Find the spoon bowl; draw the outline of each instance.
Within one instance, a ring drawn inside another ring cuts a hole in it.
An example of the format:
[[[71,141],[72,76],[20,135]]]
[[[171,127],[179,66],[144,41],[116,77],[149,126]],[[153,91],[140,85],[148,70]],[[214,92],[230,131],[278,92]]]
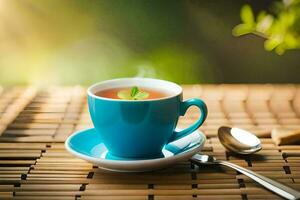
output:
[[[262,149],[261,142],[258,137],[257,137],[253,134],[245,130],[233,127],[233,128],[225,126],[223,126],[218,129],[218,137],[222,145],[228,150],[234,152],[238,154],[244,154],[244,155],[248,154],[252,154],[261,150]]]

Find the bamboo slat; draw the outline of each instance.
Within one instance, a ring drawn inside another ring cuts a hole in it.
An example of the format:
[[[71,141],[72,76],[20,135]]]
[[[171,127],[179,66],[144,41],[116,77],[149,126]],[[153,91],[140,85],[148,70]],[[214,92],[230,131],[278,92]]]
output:
[[[75,131],[92,126],[88,111],[85,88],[77,86],[75,87],[52,87],[40,89],[29,87],[0,88],[0,199],[64,199],[147,200],[151,199],[159,200],[236,199],[282,199],[263,188],[245,176],[225,167],[213,166],[197,166],[187,161],[182,162],[170,168],[146,173],[116,173],[103,170],[87,162],[72,156],[64,148],[64,140]],[[198,97],[203,99],[208,105],[209,113],[207,120],[200,129],[207,135],[207,141],[202,152],[237,164],[300,190],[300,145],[289,145],[277,146],[269,136],[273,127],[282,127],[294,129],[300,128],[300,85],[292,84],[283,85],[261,84],[248,85],[244,84],[230,85],[222,84],[220,85],[184,85],[184,98]],[[220,125],[236,126],[247,129],[259,136],[262,142],[263,150],[251,156],[238,156],[226,151],[217,138],[217,131]],[[199,111],[192,107],[188,111],[185,117],[179,119],[178,127],[187,127],[198,118]]]

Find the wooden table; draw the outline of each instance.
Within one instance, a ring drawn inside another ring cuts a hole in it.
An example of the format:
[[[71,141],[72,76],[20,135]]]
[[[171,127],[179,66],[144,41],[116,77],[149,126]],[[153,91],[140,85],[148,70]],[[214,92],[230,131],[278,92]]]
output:
[[[184,200],[201,199],[281,199],[235,171],[219,167],[198,167],[187,161],[178,164],[172,167],[154,172],[142,173],[116,173],[103,170],[91,164],[70,155],[64,148],[63,142],[73,131],[92,126],[90,121],[86,103],[85,88],[80,86],[72,87],[51,87],[44,89],[38,89],[31,87],[22,87],[0,88],[0,199],[10,198],[19,199],[120,199],[153,199],[157,200],[180,199]],[[206,101],[209,109],[208,119],[200,129],[205,133],[208,139],[203,150],[204,153],[213,155],[220,159],[228,160],[286,184],[296,189],[300,190],[300,145],[294,145],[276,146],[270,137],[270,130],[275,127],[300,128],[300,85],[185,85],[184,90],[184,98],[199,97]],[[217,130],[220,125],[239,126],[255,133],[262,139],[264,149],[255,155],[242,158],[233,155],[225,151],[216,137]],[[184,127],[194,121],[198,114],[197,109],[191,108],[185,118],[180,119],[179,126]]]

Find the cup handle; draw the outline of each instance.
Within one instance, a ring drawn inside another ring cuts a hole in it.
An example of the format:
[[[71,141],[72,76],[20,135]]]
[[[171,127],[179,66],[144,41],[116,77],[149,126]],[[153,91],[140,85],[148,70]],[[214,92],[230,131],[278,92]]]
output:
[[[200,109],[201,113],[197,121],[189,127],[183,130],[176,132],[178,131],[175,131],[169,140],[168,143],[172,142],[186,136],[190,134],[200,127],[203,123],[205,120],[207,116],[207,107],[205,103],[200,99],[196,98],[191,98],[193,99],[189,99],[180,103],[180,108],[179,115],[183,117],[190,106],[196,106]]]

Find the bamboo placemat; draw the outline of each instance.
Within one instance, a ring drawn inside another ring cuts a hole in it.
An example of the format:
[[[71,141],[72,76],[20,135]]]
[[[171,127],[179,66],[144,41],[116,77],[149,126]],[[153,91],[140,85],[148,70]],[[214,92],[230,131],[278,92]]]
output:
[[[85,88],[78,86],[74,87],[53,87],[45,89],[38,89],[31,87],[0,88],[0,199],[123,199],[153,199],[157,200],[180,199],[184,200],[197,199],[281,199],[237,172],[226,168],[196,166],[187,161],[179,163],[172,167],[154,172],[140,173],[116,173],[103,170],[84,161],[71,156],[64,148],[63,141],[74,131],[92,126],[89,117],[86,101]],[[208,139],[203,150],[204,153],[235,163],[255,171],[300,190],[300,145],[294,145],[276,146],[270,137],[270,132],[273,127],[300,128],[300,85],[185,85],[184,90],[184,98],[200,97],[207,103],[209,111],[208,119],[200,129],[205,133]],[[263,142],[263,150],[253,156],[237,157],[225,151],[216,137],[217,130],[220,125],[228,125],[244,128],[257,134]],[[185,127],[197,118],[198,112],[196,108],[191,108],[185,117],[180,119],[179,126]]]

